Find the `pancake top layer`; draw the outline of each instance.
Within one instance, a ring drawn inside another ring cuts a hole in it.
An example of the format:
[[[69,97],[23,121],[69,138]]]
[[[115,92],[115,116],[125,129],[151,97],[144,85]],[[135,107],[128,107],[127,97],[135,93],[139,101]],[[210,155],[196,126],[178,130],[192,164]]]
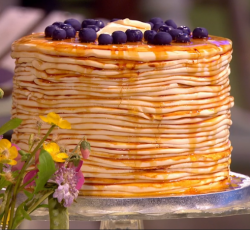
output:
[[[195,39],[191,38],[191,43],[177,43],[173,41],[170,45],[150,45],[143,41],[141,42],[128,42],[125,44],[113,45],[99,45],[96,43],[81,43],[78,38],[67,39],[60,41],[55,41],[50,38],[45,38],[44,33],[34,33],[18,40],[13,43],[12,48],[12,52],[37,52],[45,54],[58,56],[87,57],[94,57],[98,58],[127,60],[144,62],[151,61],[190,59],[198,59],[210,57],[228,52],[232,49],[232,44],[231,40],[222,37],[210,36],[205,39]]]

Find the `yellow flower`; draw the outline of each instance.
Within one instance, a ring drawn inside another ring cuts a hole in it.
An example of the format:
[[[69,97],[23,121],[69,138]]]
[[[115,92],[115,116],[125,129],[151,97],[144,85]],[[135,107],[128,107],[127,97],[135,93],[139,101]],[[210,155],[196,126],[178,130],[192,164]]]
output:
[[[16,147],[11,145],[11,142],[6,139],[1,139],[0,142],[0,163],[5,163],[11,165],[15,165],[18,163],[13,159],[17,158],[18,154]]]
[[[50,113],[46,116],[48,117],[40,116],[39,116],[43,121],[52,125],[55,125],[62,129],[71,129],[71,125],[67,120],[63,120],[59,115],[53,112]]]
[[[0,98],[3,98],[4,94],[4,92],[0,87]]]
[[[43,148],[49,153],[50,153],[50,154],[52,158],[55,162],[65,162],[65,158],[68,158],[68,155],[65,153],[61,153],[60,151],[60,147],[55,143],[52,142],[48,144],[43,144]]]

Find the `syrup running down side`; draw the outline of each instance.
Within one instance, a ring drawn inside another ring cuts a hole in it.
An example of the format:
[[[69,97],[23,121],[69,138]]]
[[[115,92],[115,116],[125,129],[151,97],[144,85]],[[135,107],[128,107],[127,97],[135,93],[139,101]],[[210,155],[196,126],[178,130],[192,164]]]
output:
[[[232,57],[232,43],[228,39],[212,36],[207,39],[193,39],[187,44],[173,42],[169,46],[149,45],[144,42],[106,45],[80,43],[77,38],[60,41],[53,41],[49,38],[44,38],[43,32],[24,37],[12,44],[12,56],[16,61],[13,98],[13,117],[20,117],[24,123],[13,133],[13,141],[23,149],[28,150],[28,138],[31,133],[37,133],[37,117],[53,111],[72,123],[72,130],[57,130],[49,138],[71,150],[85,134],[91,145],[91,157],[85,161],[82,168],[86,181],[80,192],[80,195],[122,197],[133,197],[204,193],[221,190],[228,186],[232,147],[229,138],[229,128],[231,124],[230,109],[233,105],[233,99],[230,95],[229,75],[230,71],[229,63]],[[40,132],[44,134],[48,126],[43,125]]]

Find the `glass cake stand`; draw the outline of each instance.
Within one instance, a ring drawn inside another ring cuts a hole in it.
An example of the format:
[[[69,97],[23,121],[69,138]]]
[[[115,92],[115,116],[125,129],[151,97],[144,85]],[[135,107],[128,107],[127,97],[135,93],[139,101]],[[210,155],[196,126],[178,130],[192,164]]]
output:
[[[101,221],[100,229],[143,229],[143,220],[169,219],[178,218],[200,218],[219,217],[233,215],[250,214],[250,177],[241,174],[230,172],[231,178],[232,178],[230,188],[226,191],[214,193],[195,195],[176,196],[144,198],[102,198],[78,197],[77,202],[69,208],[70,215],[70,220]],[[37,220],[49,220],[48,211],[40,209],[33,213],[32,219]]]

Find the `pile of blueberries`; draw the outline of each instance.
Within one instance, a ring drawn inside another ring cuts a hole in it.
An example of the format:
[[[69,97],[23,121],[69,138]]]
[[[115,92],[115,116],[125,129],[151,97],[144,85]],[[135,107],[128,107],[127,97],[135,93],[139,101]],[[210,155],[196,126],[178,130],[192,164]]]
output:
[[[150,19],[149,23],[151,27],[151,30],[147,30],[144,34],[139,30],[133,29],[129,29],[125,32],[121,31],[116,31],[111,34],[113,35],[106,34],[102,34],[98,37],[98,41],[99,45],[118,44],[123,44],[127,42],[137,42],[142,41],[143,37],[148,44],[163,45],[171,44],[172,41],[180,42],[185,43],[190,42],[191,34],[191,30],[186,26],[177,26],[173,20],[168,20],[164,22],[161,18],[155,17]],[[95,42],[97,35],[98,31],[105,26],[102,20],[86,19],[81,24],[78,20],[74,19],[68,19],[63,22],[56,22],[49,26],[45,30],[45,37],[52,37],[53,40],[62,40],[68,38],[73,38],[76,36],[76,32],[79,31],[79,37],[80,41],[86,43]],[[198,27],[193,30],[192,35],[193,38],[208,38],[208,32],[206,28]],[[112,19],[111,22],[115,21],[121,19]]]
[[[191,34],[191,30],[186,26],[180,26],[178,27],[174,21],[170,19],[171,20],[166,20],[164,23],[161,18],[155,17],[150,19],[149,23],[151,26],[151,30],[147,30],[144,34],[144,38],[149,44],[153,44],[162,45],[170,44],[173,40],[177,42],[184,43],[190,42]],[[207,38],[208,36],[208,32],[206,28],[200,27],[198,27],[193,30],[192,34],[192,38]]]
[[[45,30],[45,37],[52,37],[53,40],[62,40],[68,38],[73,38],[76,36],[76,32],[79,31],[79,33],[86,29],[90,33],[86,33],[85,37],[90,37],[90,41],[85,41],[88,42],[93,42],[96,38],[96,34],[96,33],[99,29],[104,27],[104,23],[100,20],[88,19],[83,21],[82,24],[77,20],[75,19],[68,19],[63,22],[55,22],[51,25],[46,27]],[[90,23],[86,23],[86,21],[90,21]],[[94,33],[95,37],[91,37]],[[86,39],[89,40],[88,38]]]

